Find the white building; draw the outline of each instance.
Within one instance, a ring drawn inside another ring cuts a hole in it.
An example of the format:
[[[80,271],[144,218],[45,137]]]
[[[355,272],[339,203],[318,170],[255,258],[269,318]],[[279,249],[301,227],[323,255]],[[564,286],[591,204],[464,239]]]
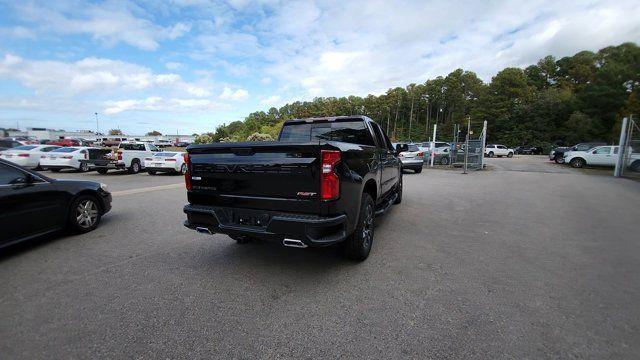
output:
[[[67,138],[76,139],[83,139],[93,141],[100,139],[126,138],[127,140],[136,141],[141,141],[154,142],[160,140],[168,141],[172,143],[179,142],[185,142],[192,143],[196,137],[189,135],[161,135],[157,136],[137,135],[98,135],[94,132],[89,130],[75,131],[56,130],[52,129],[30,127],[25,131],[20,130],[16,131],[8,131],[8,137],[32,137],[38,140],[55,140]]]

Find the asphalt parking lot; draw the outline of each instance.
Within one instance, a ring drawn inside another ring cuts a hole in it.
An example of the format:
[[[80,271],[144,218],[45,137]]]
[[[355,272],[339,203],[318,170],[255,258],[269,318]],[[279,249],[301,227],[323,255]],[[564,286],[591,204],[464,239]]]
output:
[[[60,173],[56,177],[90,179],[107,183],[114,195],[113,208],[96,231],[84,235],[49,238],[12,248],[0,257],[0,357],[8,359],[92,358],[392,358],[635,358],[640,351],[640,230],[640,183],[582,172],[546,162],[544,157],[520,156],[488,160],[491,170],[462,175],[459,170],[431,170],[405,175],[404,202],[377,220],[375,241],[370,258],[359,265],[343,259],[336,249],[294,249],[259,243],[240,245],[222,235],[204,236],[182,227],[186,197],[180,176]]]

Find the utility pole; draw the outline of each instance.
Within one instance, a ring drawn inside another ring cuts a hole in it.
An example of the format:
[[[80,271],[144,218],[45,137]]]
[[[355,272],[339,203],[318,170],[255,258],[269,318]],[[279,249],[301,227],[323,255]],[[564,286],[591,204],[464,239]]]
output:
[[[414,95],[412,94],[411,106],[409,124],[409,140],[411,143],[411,135],[412,125],[412,121],[414,106]]]
[[[435,144],[437,133],[437,124],[434,124],[433,131],[433,139],[431,143],[430,144],[430,167],[432,167],[432,169],[434,165],[435,151]]]
[[[468,125],[465,143],[464,165],[464,169],[463,174],[467,174],[468,160],[469,144],[470,124],[470,116],[468,119]]]
[[[427,104],[426,115],[425,132],[425,136],[429,137],[428,136],[428,134],[430,115],[430,107],[431,105],[429,101],[429,96],[428,94],[424,94],[422,97],[422,99],[426,100]]]
[[[95,115],[96,123],[96,135],[99,134],[99,129],[98,114],[96,111],[94,114]]]
[[[396,137],[396,132],[397,124],[399,113],[399,108],[401,103],[401,99],[402,98],[398,97],[398,104],[396,109],[396,113],[394,123],[393,134],[394,140]],[[396,93],[397,95],[397,92]]]
[[[623,171],[624,161],[623,163],[626,148],[628,119],[626,116],[623,120],[620,135],[619,142],[618,155],[614,171],[614,177],[621,177]]]
[[[389,132],[390,122],[390,107],[387,107],[388,112],[387,121],[387,130],[386,132],[388,137]]]

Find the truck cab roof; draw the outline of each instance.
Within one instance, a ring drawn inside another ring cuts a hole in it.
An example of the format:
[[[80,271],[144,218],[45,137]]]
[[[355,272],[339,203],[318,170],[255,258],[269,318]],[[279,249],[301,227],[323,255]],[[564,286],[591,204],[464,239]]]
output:
[[[350,115],[348,116],[343,116],[321,117],[314,117],[299,119],[294,119],[285,121],[283,125],[287,125],[299,123],[306,123],[327,122],[342,121],[355,120],[359,120],[371,122],[373,120],[366,116],[360,115]]]

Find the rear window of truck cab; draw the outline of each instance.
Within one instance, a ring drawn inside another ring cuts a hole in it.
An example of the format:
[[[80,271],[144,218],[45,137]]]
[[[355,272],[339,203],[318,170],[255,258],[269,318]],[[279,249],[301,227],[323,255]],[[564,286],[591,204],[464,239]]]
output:
[[[120,149],[125,150],[144,151],[145,151],[145,146],[144,144],[128,143],[121,143],[119,146]]]
[[[284,125],[280,134],[279,141],[284,142],[306,142],[322,140],[329,141],[337,141],[355,144],[373,146],[374,142],[369,130],[366,126],[364,121],[358,120],[353,121],[340,121],[326,122],[300,123],[296,122]]]

